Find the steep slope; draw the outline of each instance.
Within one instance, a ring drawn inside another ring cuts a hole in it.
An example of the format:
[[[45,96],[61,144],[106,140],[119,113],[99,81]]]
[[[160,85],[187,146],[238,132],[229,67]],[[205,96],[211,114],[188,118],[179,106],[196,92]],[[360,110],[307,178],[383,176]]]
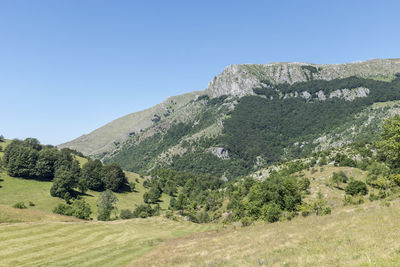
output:
[[[180,112],[180,110],[186,106],[189,102],[201,94],[198,92],[192,92],[190,93],[169,98],[160,104],[148,109],[130,114],[115,120],[92,132],[90,134],[84,135],[76,139],[58,146],[60,148],[68,147],[80,151],[86,155],[98,157],[114,150],[118,145],[129,137],[134,135],[152,126],[154,122],[167,117],[172,114],[172,117],[177,117],[181,119],[185,118],[185,112]]]
[[[376,59],[370,61],[331,65],[319,65],[303,63],[274,63],[262,65],[247,64],[229,66],[217,77],[212,80],[206,90],[171,98],[156,107],[118,119],[87,135],[60,146],[73,148],[104,161],[116,161],[129,170],[137,172],[146,172],[154,168],[165,166],[192,172],[210,174],[227,178],[244,175],[272,162],[305,155],[316,149],[322,149],[360,140],[367,141],[373,139],[382,119],[399,112],[398,104],[371,106],[375,103],[400,100],[400,59]]]

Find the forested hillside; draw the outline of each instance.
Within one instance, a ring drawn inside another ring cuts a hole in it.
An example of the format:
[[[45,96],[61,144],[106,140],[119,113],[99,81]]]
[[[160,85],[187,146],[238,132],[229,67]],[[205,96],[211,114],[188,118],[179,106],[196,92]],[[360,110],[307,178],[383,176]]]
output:
[[[320,138],[335,132],[340,134],[341,125],[348,125],[356,131],[355,126],[364,125],[362,139],[356,134],[343,141],[344,144],[356,141],[370,142],[377,137],[376,121],[382,121],[388,113],[376,111],[373,119],[362,115],[376,103],[400,100],[400,79],[397,74],[391,81],[384,81],[355,77],[327,81],[313,80],[291,84],[274,85],[266,80],[262,87],[254,88],[256,94],[239,98],[232,96],[222,96],[210,99],[206,94],[193,102],[201,102],[201,109],[194,119],[184,122],[170,123],[169,128],[144,139],[138,135],[129,140],[109,157],[104,162],[118,162],[125,168],[132,171],[145,173],[149,170],[166,167],[198,174],[210,174],[214,176],[231,178],[244,175],[278,161],[307,156],[322,145],[324,139]],[[216,124],[221,127],[219,132],[215,131],[211,134],[203,134],[213,128],[218,128]],[[325,148],[329,148],[329,144],[323,144]],[[217,151],[225,151],[224,155]]]

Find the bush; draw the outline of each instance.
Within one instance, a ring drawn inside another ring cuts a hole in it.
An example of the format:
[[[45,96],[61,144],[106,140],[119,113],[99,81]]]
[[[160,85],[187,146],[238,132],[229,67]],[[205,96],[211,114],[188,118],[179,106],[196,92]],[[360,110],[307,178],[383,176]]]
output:
[[[35,204],[33,202],[29,201],[29,206],[35,206]]]
[[[27,208],[24,203],[25,202],[17,202],[19,203],[15,203],[12,207],[14,208],[23,209],[27,209]]]
[[[328,206],[324,206],[326,207],[323,207],[320,214],[321,216],[323,215],[327,215],[331,214],[331,208]]]
[[[379,199],[379,197],[377,194],[376,196],[374,192],[371,192],[369,195],[369,199],[371,202]]]
[[[330,180],[331,180],[332,183],[336,185],[336,187],[340,187],[338,186],[342,183],[347,183],[348,179],[347,175],[342,171],[338,172],[334,172]]]
[[[109,221],[111,216],[111,210],[106,209],[102,208],[98,210],[98,215],[97,219],[101,221]]]
[[[63,204],[59,204],[55,207],[54,207],[52,211],[57,214],[69,216],[73,216],[73,210],[71,205]]]
[[[206,211],[202,211],[196,214],[196,218],[195,218],[197,223],[208,223],[210,220],[210,218],[207,212]]]
[[[307,191],[309,188],[311,183],[309,179],[305,177],[303,178],[301,178],[298,183],[299,183],[299,186],[300,190],[305,191]]]
[[[249,217],[243,217],[240,222],[241,222],[242,227],[244,227],[248,226],[252,224],[252,219]]]
[[[76,200],[72,203],[73,215],[74,216],[80,219],[89,220],[92,212],[89,204],[87,203],[83,200]]]
[[[345,190],[346,194],[354,196],[359,194],[364,195],[365,195],[368,193],[368,189],[365,183],[361,181],[356,180],[352,180],[346,187]]]
[[[63,204],[59,204],[55,207],[53,209],[53,213],[60,214],[60,215],[73,216],[80,219],[89,220],[92,212],[89,204],[87,203],[83,200],[76,200],[71,204],[73,205]]]
[[[148,205],[142,204],[135,208],[135,209],[132,214],[134,218],[144,218],[153,216],[155,214],[156,210],[151,207],[151,205]]]
[[[299,210],[302,216],[305,217],[311,215],[313,211],[313,207],[312,209],[311,205],[307,204],[308,203],[303,203],[303,204],[299,206]]]
[[[261,218],[266,221],[270,222],[270,223],[278,221],[280,217],[282,211],[278,205],[273,203],[274,204],[268,204],[263,206],[261,210]]]
[[[120,213],[120,218],[123,219],[128,219],[133,218],[133,215],[131,211],[127,209],[122,209]]]
[[[133,182],[129,182],[129,187],[131,192],[134,192],[136,187],[136,184]]]

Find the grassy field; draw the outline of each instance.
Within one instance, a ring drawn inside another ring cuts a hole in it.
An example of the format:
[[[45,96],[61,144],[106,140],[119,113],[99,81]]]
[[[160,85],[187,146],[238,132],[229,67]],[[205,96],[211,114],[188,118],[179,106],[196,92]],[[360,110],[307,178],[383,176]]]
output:
[[[177,222],[159,217],[144,219],[135,219],[123,221],[103,222],[58,222],[50,221],[44,222],[0,224],[0,266],[123,266],[167,240],[192,233],[204,231],[216,228],[216,225],[198,224],[182,221]]]
[[[4,171],[0,171],[0,205],[8,205],[10,206],[18,202],[24,202],[27,207],[29,202],[36,204],[28,209],[38,210],[46,212],[51,212],[54,206],[55,206],[59,203],[65,203],[65,201],[61,199],[52,197],[50,195],[51,182],[45,182],[28,179],[16,178],[8,176]],[[138,179],[139,183],[136,183],[136,192],[115,193],[118,199],[118,210],[125,209],[133,210],[137,204],[143,204],[143,195],[146,190],[143,186],[143,178],[140,178],[137,174],[126,172],[127,177],[129,181],[134,181]],[[100,194],[99,192],[92,191],[88,191],[86,196],[82,197],[90,204],[94,215],[91,217],[95,218],[97,210],[96,203],[97,199]],[[161,198],[160,206],[164,209],[168,208],[170,196],[163,194]]]
[[[291,221],[268,224],[259,223],[245,228],[230,228],[178,238],[164,243],[142,257],[132,262],[129,266],[400,266],[400,201],[391,201],[391,206],[387,207],[378,201],[358,206],[339,208],[330,215],[320,217],[314,216],[304,218],[298,217]]]

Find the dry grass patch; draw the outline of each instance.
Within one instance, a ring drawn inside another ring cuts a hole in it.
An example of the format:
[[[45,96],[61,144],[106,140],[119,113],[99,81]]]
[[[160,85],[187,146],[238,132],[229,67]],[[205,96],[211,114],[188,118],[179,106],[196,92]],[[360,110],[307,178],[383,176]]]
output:
[[[400,264],[400,245],[398,241],[400,237],[400,201],[394,201],[390,207],[383,206],[380,202],[369,203],[357,208],[352,207],[334,210],[332,215],[319,217],[313,216],[305,218],[299,217],[291,221],[266,224],[261,223],[245,228],[233,228],[193,235],[169,241],[140,258],[132,262],[130,266],[285,266],[375,266],[395,266]]]

